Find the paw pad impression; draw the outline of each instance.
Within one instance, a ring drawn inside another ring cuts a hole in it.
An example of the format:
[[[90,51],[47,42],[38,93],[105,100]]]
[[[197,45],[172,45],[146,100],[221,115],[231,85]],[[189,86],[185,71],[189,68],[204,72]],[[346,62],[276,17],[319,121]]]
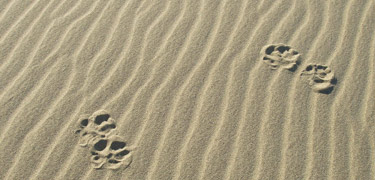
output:
[[[328,66],[317,64],[310,64],[306,66],[306,68],[301,72],[301,76],[307,76],[308,78],[309,84],[312,88],[314,92],[326,93],[330,93],[333,89],[335,80],[334,73]]]
[[[270,45],[264,46],[261,51],[261,55],[262,61],[271,67],[271,69],[276,69],[280,67],[284,69],[293,70],[296,68],[300,55],[297,51],[291,48],[290,46],[282,44],[272,44]]]
[[[94,168],[98,169],[102,168],[109,169],[117,169],[123,165],[128,166],[131,162],[132,159],[130,149],[126,146],[126,142],[117,133],[115,120],[104,110],[100,110],[93,113],[90,117],[84,116],[78,120],[78,125],[79,129],[75,131],[80,137],[79,145],[83,147],[88,147],[90,151],[91,155],[90,160]]]

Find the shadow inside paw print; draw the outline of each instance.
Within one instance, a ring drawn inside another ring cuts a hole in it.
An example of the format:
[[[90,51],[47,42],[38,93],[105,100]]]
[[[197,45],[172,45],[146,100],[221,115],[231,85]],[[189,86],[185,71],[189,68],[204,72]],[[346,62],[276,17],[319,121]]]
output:
[[[318,93],[328,94],[332,92],[335,84],[337,83],[337,79],[334,77],[334,73],[328,66],[317,64],[310,64],[306,66],[306,68],[301,72],[301,76],[307,76],[308,78],[309,84],[312,88],[314,92],[320,92]]]
[[[109,114],[99,114],[99,115],[95,117],[95,122],[94,120],[95,124],[99,125],[105,121],[109,121],[107,120],[111,117],[110,116]]]
[[[123,165],[128,166],[131,161],[130,149],[126,145],[126,144],[118,134],[117,136],[117,127],[114,119],[104,110],[101,110],[94,113],[88,118],[86,114],[80,118],[78,122],[78,130],[75,131],[76,134],[80,134],[80,138],[79,145],[83,147],[89,147],[92,156],[91,159],[94,168],[98,169],[103,168],[112,169],[116,169]]]
[[[299,60],[300,54],[289,46],[282,44],[273,44],[265,46],[264,46],[261,51],[261,55],[262,61],[271,67],[271,69],[276,69],[280,67],[284,69],[287,69],[291,71],[295,71],[297,67],[298,64],[299,66]]]

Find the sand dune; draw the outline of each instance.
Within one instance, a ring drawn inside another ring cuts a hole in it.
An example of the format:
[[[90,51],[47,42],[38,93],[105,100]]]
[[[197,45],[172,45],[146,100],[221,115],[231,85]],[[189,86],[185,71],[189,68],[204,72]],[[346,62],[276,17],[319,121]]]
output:
[[[18,180],[83,179],[127,179],[132,180],[153,179],[288,179],[375,179],[375,41],[375,1],[335,0],[331,1],[267,0],[199,0],[195,1],[105,0],[0,0],[0,157],[0,179]]]

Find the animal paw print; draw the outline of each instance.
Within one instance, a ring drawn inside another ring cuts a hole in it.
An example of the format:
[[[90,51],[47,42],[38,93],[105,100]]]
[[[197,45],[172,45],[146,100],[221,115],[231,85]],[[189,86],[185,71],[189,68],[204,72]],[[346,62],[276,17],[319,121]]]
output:
[[[308,76],[309,85],[311,86],[314,92],[324,93],[329,94],[333,89],[335,83],[335,79],[333,71],[327,66],[318,64],[310,64],[306,66],[306,68],[301,72],[301,76]]]
[[[81,137],[80,141],[80,145],[84,147],[91,143],[94,140],[101,137],[105,137],[109,135],[114,132],[116,128],[116,123],[115,125],[114,119],[112,119],[108,113],[103,110],[101,110],[96,112],[91,116],[87,118],[86,119],[84,115],[79,121],[79,129],[75,133],[79,133]]]
[[[91,161],[96,169],[100,168],[115,169],[119,168],[124,163],[127,167],[131,162],[131,156],[129,156],[130,150],[126,148],[126,144],[119,135],[110,135],[109,137],[105,138],[101,138],[96,141],[95,142],[90,151],[92,155],[91,160]]]
[[[300,54],[289,46],[282,44],[274,44],[272,45],[268,45],[262,48],[261,53],[262,60],[273,69],[277,69],[279,67],[293,71],[296,69],[298,61],[299,61]]]
[[[84,116],[79,119],[78,129],[75,133],[80,134],[80,140],[79,145],[83,147],[89,147],[91,155],[91,162],[94,168],[98,169],[102,168],[111,169],[116,169],[123,165],[127,166],[131,163],[132,159],[130,151],[131,148],[127,148],[125,141],[117,134],[115,121],[107,112],[103,110],[99,110],[89,117]]]

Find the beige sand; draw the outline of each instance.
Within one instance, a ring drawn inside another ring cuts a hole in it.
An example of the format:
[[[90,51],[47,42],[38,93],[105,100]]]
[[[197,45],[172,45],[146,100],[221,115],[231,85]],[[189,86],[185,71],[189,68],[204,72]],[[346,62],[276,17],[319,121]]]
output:
[[[205,180],[272,179],[298,180],[303,179],[357,179],[366,180],[375,178],[375,1],[371,0],[277,0],[88,0],[0,0],[0,179],[19,180],[49,180],[53,179],[72,180],[126,179],[130,180],[199,179]],[[94,152],[98,137],[126,143],[127,152],[119,167],[110,165],[108,148],[100,154],[104,163],[95,161]],[[103,127],[95,124],[88,129],[83,125],[79,128],[80,121],[91,116],[93,122],[95,112],[107,112],[111,118],[111,122],[116,131],[116,137],[98,131]],[[269,59],[262,59],[266,46],[280,43],[289,46],[298,52],[298,63],[292,52],[285,54],[277,52],[270,54]],[[328,67],[329,71],[314,70],[307,78],[302,75],[308,65]],[[320,88],[331,88],[331,92],[321,93]],[[331,82],[333,75],[337,82]]]

